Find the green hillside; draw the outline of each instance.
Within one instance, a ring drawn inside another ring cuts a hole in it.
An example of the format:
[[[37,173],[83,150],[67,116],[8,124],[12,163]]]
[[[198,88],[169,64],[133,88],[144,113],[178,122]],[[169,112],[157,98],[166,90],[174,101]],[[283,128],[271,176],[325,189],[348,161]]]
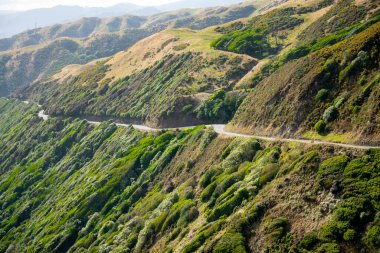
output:
[[[352,30],[360,29],[361,25],[357,26],[352,29],[346,29],[334,35],[322,39],[311,47],[318,45],[347,36],[352,36],[332,46],[324,46],[309,55],[287,63],[261,82],[257,84],[239,109],[230,127],[254,132],[258,134],[299,135],[318,137],[318,134],[311,134],[315,129],[321,135],[332,135],[345,142],[371,143],[380,143],[379,129],[380,123],[378,118],[380,107],[378,95],[379,91],[379,66],[380,24],[378,16],[366,26],[365,30],[353,36]]]
[[[208,44],[219,35],[211,30],[196,31],[184,29],[177,29],[163,32],[141,41],[126,51],[104,60],[81,66],[66,69],[51,80],[30,85],[23,89],[19,94],[23,97],[27,97],[45,106],[49,114],[54,115],[91,116],[106,118],[112,118],[127,122],[144,122],[152,126],[185,126],[195,124],[211,122],[226,122],[231,119],[235,111],[245,96],[244,92],[232,91],[235,85],[256,63],[253,58],[241,55],[213,51]]]
[[[0,96],[9,96],[0,100],[0,253],[84,253],[379,253],[380,248],[380,6],[377,0],[259,0],[226,7],[176,11],[147,17],[118,17],[107,19],[87,19],[68,24],[34,30],[13,37],[0,55]]]
[[[95,127],[81,120],[52,118],[44,122],[36,116],[37,108],[15,102],[2,99],[0,103],[1,123],[1,165],[2,171],[0,191],[1,215],[0,252],[17,252],[102,252],[106,251],[119,252],[255,252],[261,249],[271,252],[338,252],[342,251],[355,252],[360,249],[375,250],[379,245],[379,180],[380,152],[373,150],[361,153],[339,149],[258,142],[254,139],[224,138],[216,135],[212,130],[200,127],[185,131],[150,133],[136,131],[129,127],[119,128],[108,122]]]
[[[131,46],[140,40],[168,28],[179,28],[188,27],[194,29],[201,29],[249,16],[256,10],[257,3],[237,5],[229,7],[212,8],[205,10],[182,10],[159,14],[147,17],[125,16],[105,19],[93,18],[85,18],[75,22],[31,30],[8,39],[0,39],[0,60],[1,64],[0,75],[0,95],[7,95],[17,89],[33,82],[38,79],[45,78],[59,71],[64,67],[71,64],[84,64],[96,59],[110,56]]]

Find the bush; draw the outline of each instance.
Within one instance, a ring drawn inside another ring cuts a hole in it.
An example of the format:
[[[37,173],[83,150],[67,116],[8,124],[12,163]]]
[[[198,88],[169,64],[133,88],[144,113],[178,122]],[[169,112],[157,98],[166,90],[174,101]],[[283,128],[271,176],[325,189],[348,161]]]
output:
[[[197,118],[205,120],[214,120],[227,121],[231,120],[235,112],[242,102],[245,96],[245,94],[237,92],[228,92],[228,93],[223,90],[217,91],[206,100],[202,102],[200,106],[196,108],[195,113],[197,114]]]
[[[320,90],[319,90],[316,96],[316,100],[319,101],[325,101],[327,99],[329,92],[327,89],[322,89]]]
[[[334,180],[340,178],[345,168],[345,167],[349,161],[349,157],[348,157],[344,155],[342,156],[337,156],[323,161],[318,170],[317,176],[317,180],[319,187],[324,188],[322,189],[328,190],[332,187],[333,183]]]
[[[345,241],[350,241],[354,240],[354,239],[356,235],[356,231],[352,229],[349,229],[344,233],[343,238]]]
[[[202,231],[187,245],[185,247],[182,252],[183,253],[191,253],[195,252],[198,248],[204,244],[208,238],[209,238],[218,231],[219,231],[224,222],[223,221],[219,221],[219,222],[214,223],[210,226]]]
[[[364,97],[368,97],[371,93],[373,88],[376,84],[380,82],[380,75],[377,75],[374,80],[371,81],[368,85],[364,87],[362,92],[363,92]]]
[[[289,52],[285,57],[283,60],[284,64],[285,63],[292,60],[297,59],[298,59],[305,56],[309,54],[311,50],[309,46],[302,46],[297,48],[296,48],[290,51]]]
[[[330,106],[330,107],[326,109],[323,115],[323,118],[325,122],[331,122],[333,121],[338,117],[339,113],[336,107],[334,106]]]
[[[371,227],[366,234],[366,240],[370,246],[374,247],[379,246],[380,246],[380,226],[376,225],[376,226]]]
[[[334,243],[326,243],[322,244],[318,249],[317,252],[320,253],[340,253],[340,246],[338,244]]]
[[[220,175],[220,170],[217,170],[216,168],[212,168],[208,170],[207,170],[203,176],[202,177],[200,181],[200,186],[203,188],[207,187],[213,180],[219,173]]]
[[[287,219],[285,218],[277,218],[273,220],[272,221],[268,227],[270,234],[270,236],[273,241],[276,241],[280,239],[284,236],[285,236],[289,223]]]
[[[240,233],[226,233],[218,242],[213,249],[212,253],[244,253],[246,252],[244,244],[244,240],[245,240],[242,234]]]
[[[314,128],[317,133],[321,134],[325,133],[326,129],[326,122],[324,120],[320,120],[315,124]]]
[[[335,107],[338,108],[340,107],[346,102],[347,98],[343,96],[338,97],[336,100],[335,98],[334,104],[335,102]]]
[[[311,250],[318,242],[318,237],[316,233],[312,233],[308,235],[307,235],[300,241],[299,246],[300,247],[307,250]]]
[[[237,192],[234,196],[225,202],[215,208],[207,219],[207,221],[213,221],[218,219],[223,216],[227,216],[231,214],[234,210],[234,208],[240,205],[243,201],[249,197],[249,193],[246,189],[242,189]]]

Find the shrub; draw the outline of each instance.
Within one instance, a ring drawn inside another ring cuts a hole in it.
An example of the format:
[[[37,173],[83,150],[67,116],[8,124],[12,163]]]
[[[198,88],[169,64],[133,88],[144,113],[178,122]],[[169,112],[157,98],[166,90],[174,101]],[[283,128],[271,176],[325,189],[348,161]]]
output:
[[[340,246],[338,244],[334,243],[326,243],[322,244],[318,249],[317,252],[320,253],[340,253]]]
[[[335,98],[334,104],[335,102],[335,107],[338,108],[343,105],[346,101],[347,100],[346,97],[342,96],[338,97],[336,100]]]
[[[339,113],[336,107],[334,106],[330,106],[330,107],[326,109],[323,115],[323,118],[325,122],[331,122],[335,120],[338,116]]]
[[[271,239],[274,241],[276,241],[282,238],[286,234],[287,228],[289,225],[289,223],[287,219],[285,218],[277,218],[273,220],[272,221],[268,227],[270,234]]]
[[[198,108],[196,108],[195,113],[197,114],[197,118],[207,120],[214,120],[229,121],[233,116],[235,112],[242,102],[246,94],[233,91],[228,93],[223,90],[218,90],[206,100],[202,102]]]
[[[115,223],[112,221],[107,221],[101,228],[99,232],[99,235],[98,236],[100,237],[105,234],[113,230],[115,226]]]
[[[380,245],[380,226],[378,225],[374,225],[376,226],[371,227],[366,234],[366,240],[370,246],[375,247]]]
[[[317,133],[321,134],[325,133],[326,129],[326,122],[324,120],[320,120],[315,124],[314,128]]]
[[[319,90],[316,96],[316,100],[319,101],[325,101],[327,99],[329,92],[327,89],[322,89],[320,90]]]
[[[300,241],[299,246],[300,247],[307,250],[311,250],[318,242],[318,237],[316,233],[312,233],[307,235]]]
[[[190,253],[194,252],[201,246],[206,242],[206,240],[218,231],[219,231],[224,222],[223,221],[219,221],[219,222],[214,223],[210,226],[207,228],[203,230],[187,245],[185,247],[182,252],[183,253]]]
[[[331,74],[332,71],[334,71],[337,65],[337,63],[335,59],[328,59],[325,63],[322,68],[322,71],[326,73],[327,74]]]
[[[213,180],[219,173],[220,175],[220,170],[219,170],[215,168],[210,168],[212,169],[207,170],[203,176],[202,177],[200,181],[200,186],[203,188],[207,187]]]
[[[363,88],[363,93],[364,97],[368,97],[371,93],[373,88],[376,84],[380,82],[380,75],[377,75],[374,80],[371,81],[368,85]]]
[[[285,57],[283,60],[284,64],[285,63],[292,60],[297,59],[298,59],[305,56],[309,54],[311,50],[309,46],[301,46],[299,47],[294,49],[290,51],[289,52]]]
[[[349,161],[349,157],[348,157],[344,155],[342,156],[337,156],[323,161],[319,168],[317,175],[317,180],[319,187],[321,187],[326,190],[328,190],[332,187],[333,183],[334,180],[340,178],[340,177]]]
[[[344,233],[343,238],[345,241],[351,241],[355,238],[356,234],[356,231],[352,229],[349,229]]]
[[[352,108],[352,112],[355,114],[356,114],[361,110],[361,106],[355,106]]]
[[[201,201],[204,202],[208,201],[212,195],[216,187],[216,183],[213,183],[209,185],[202,191],[201,196]]]
[[[242,234],[240,233],[226,233],[218,242],[213,249],[212,253],[244,253],[246,252],[244,244],[244,238]]]
[[[240,205],[243,201],[249,197],[249,193],[246,189],[242,189],[237,192],[234,196],[225,202],[215,208],[207,219],[209,221],[213,221],[218,219],[223,216],[227,216],[231,214],[234,210],[234,208]]]

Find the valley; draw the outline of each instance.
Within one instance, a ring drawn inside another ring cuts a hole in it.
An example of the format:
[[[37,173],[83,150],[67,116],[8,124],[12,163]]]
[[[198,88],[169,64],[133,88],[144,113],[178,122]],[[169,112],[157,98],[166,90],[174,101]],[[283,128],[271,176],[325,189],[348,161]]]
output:
[[[0,40],[0,253],[38,252],[45,253],[144,253],[378,253],[380,248],[380,5],[378,0],[249,0],[228,6],[193,9],[178,9],[147,16],[129,15],[101,18],[87,18],[28,31]],[[195,2],[186,4],[207,5],[212,3]]]

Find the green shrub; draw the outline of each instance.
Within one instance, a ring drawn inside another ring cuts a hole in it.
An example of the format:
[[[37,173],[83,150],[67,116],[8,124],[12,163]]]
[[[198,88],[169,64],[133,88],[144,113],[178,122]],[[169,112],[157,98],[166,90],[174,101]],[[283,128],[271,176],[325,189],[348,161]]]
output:
[[[357,114],[359,111],[360,113],[361,107],[362,106],[355,106],[352,108],[352,112],[355,114]]]
[[[113,230],[115,226],[115,223],[112,221],[107,221],[101,228],[99,231],[99,235],[98,236],[100,237],[109,232]]]
[[[339,253],[341,252],[340,247],[338,244],[334,243],[325,243],[323,244],[318,248],[317,252],[320,253]]]
[[[207,187],[213,180],[221,171],[215,168],[210,168],[212,169],[207,170],[202,177],[200,181],[200,186],[203,188]]]
[[[300,47],[293,49],[290,51],[288,53],[284,58],[283,61],[283,63],[285,63],[292,60],[297,59],[298,59],[305,56],[309,54],[311,50],[309,46],[300,46]]]
[[[270,46],[266,39],[267,30],[262,30],[255,28],[246,29],[239,31],[233,31],[212,42],[211,47],[221,50],[229,51],[242,54],[247,54],[253,57],[257,58],[261,58],[269,54],[273,50]]]
[[[223,216],[227,216],[233,213],[235,207],[239,206],[243,201],[249,197],[249,192],[245,189],[243,189],[238,191],[235,195],[225,202],[216,207],[211,213],[207,219],[209,221],[214,221],[218,219]]]
[[[319,90],[316,96],[316,100],[319,101],[325,101],[327,99],[329,92],[327,89],[322,89],[320,90]]]
[[[338,97],[336,100],[335,98],[334,104],[336,105],[333,105],[337,108],[338,108],[344,104],[346,102],[347,98],[343,96]]]
[[[317,133],[321,134],[325,133],[326,129],[326,122],[324,120],[320,120],[315,124],[314,128]]]
[[[217,120],[226,122],[232,119],[233,116],[237,109],[240,105],[245,97],[244,93],[234,91],[230,92],[226,92],[223,90],[218,90],[206,100],[202,102],[198,108],[197,107],[195,111],[197,118],[205,120]]]
[[[356,231],[352,229],[348,229],[343,235],[343,239],[346,241],[350,241],[354,240],[354,239],[356,235]]]
[[[317,180],[318,186],[326,190],[328,190],[332,187],[334,179],[339,179],[342,174],[344,171],[345,167],[349,161],[349,157],[348,157],[344,155],[342,156],[337,156],[326,160],[322,162],[322,163],[319,167],[317,174]]]
[[[270,235],[270,236],[273,241],[277,241],[286,235],[286,233],[288,229],[289,223],[287,219],[285,218],[275,218],[277,219],[273,219],[269,225],[268,228]]]
[[[219,221],[214,223],[207,228],[198,233],[194,239],[187,245],[185,247],[182,252],[183,253],[192,253],[194,252],[208,240],[208,238],[209,238],[218,231],[219,231],[221,227],[224,223],[224,221]]]
[[[380,82],[380,75],[377,75],[374,80],[371,81],[368,85],[363,88],[363,93],[364,97],[368,97],[371,93],[374,86]]]
[[[331,122],[333,121],[338,117],[339,113],[336,107],[334,106],[330,106],[330,107],[326,109],[323,115],[323,118],[325,122]]]
[[[217,185],[215,182],[209,185],[202,191],[201,196],[201,201],[203,202],[207,202],[209,200],[213,193]]]
[[[244,253],[246,252],[244,244],[245,239],[241,233],[227,233],[223,235],[223,236],[217,243],[213,249],[212,253]]]
[[[368,230],[366,234],[366,240],[370,246],[375,247],[376,247],[380,246],[380,227],[379,225],[375,225]]]
[[[337,65],[337,63],[335,59],[328,59],[325,63],[322,68],[322,71],[329,75],[336,69]]]
[[[299,246],[300,247],[307,250],[311,250],[318,242],[318,237],[316,233],[312,233],[307,235],[300,241]]]

